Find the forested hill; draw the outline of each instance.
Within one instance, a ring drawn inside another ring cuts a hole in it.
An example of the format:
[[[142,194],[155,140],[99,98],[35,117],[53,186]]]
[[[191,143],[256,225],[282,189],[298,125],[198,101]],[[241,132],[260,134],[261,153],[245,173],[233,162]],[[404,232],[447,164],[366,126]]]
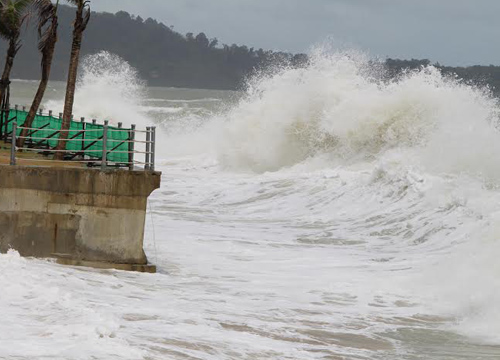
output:
[[[208,38],[204,33],[182,35],[166,25],[149,18],[145,20],[139,17],[135,17],[125,12],[119,12],[115,14],[105,13],[93,13],[88,27],[84,35],[82,55],[91,54],[104,50],[117,54],[126,60],[139,71],[141,77],[153,86],[164,86],[219,89],[237,89],[243,82],[245,77],[256,69],[263,68],[272,63],[288,63],[292,65],[299,65],[307,62],[307,55],[268,51],[241,46],[220,44],[217,39]],[[65,80],[72,36],[72,22],[75,16],[74,9],[67,6],[59,6],[59,37],[51,79],[56,80]],[[40,75],[40,56],[37,50],[36,32],[32,29],[26,29],[23,39],[23,45],[17,57],[11,78],[38,79]],[[464,79],[478,81],[483,84],[490,84],[499,94],[500,90],[500,66],[476,66],[464,68],[455,68],[438,65],[446,73],[455,73]],[[396,74],[405,68],[414,68],[430,64],[430,60],[399,60],[387,59],[386,64],[390,74]],[[0,40],[0,66],[3,66],[7,43]]]
[[[293,64],[305,61],[306,55],[293,55],[287,53],[257,50],[243,46],[219,44],[217,39],[210,39],[203,33],[182,35],[169,27],[150,18],[145,20],[139,17],[134,17],[125,12],[119,12],[115,14],[105,13],[93,13],[88,27],[84,34],[82,55],[95,53],[101,50],[106,50],[122,57],[138,70],[141,77],[151,85],[222,89],[234,89],[239,87],[244,77],[254,69],[275,61],[288,61]],[[51,79],[56,80],[65,80],[72,36],[72,24],[75,14],[74,9],[67,6],[59,6],[59,40],[57,46]],[[11,78],[38,79],[40,75],[39,58],[36,43],[36,31],[28,30],[23,38],[23,45],[16,60]],[[0,63],[3,67],[6,42],[0,40]]]
[[[456,75],[461,79],[482,86],[487,85],[491,87],[495,94],[500,95],[500,66],[480,66],[478,65],[466,67],[455,67],[445,66],[438,63],[432,64],[432,65],[442,70],[442,73],[449,75]],[[417,69],[431,65],[431,60],[426,59],[422,60],[413,59],[411,60],[387,59],[385,65],[390,76],[395,76],[400,73],[402,69]]]

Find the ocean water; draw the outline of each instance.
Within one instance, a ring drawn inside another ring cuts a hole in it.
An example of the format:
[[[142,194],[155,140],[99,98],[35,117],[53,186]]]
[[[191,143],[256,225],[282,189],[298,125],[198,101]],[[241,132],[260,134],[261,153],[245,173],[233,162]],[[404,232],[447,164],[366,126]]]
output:
[[[500,146],[498,101],[485,90],[442,75],[432,67],[408,73],[390,82],[363,54],[351,53],[317,54],[305,69],[283,69],[253,78],[244,91],[233,92],[145,87],[132,67],[115,56],[103,53],[86,60],[77,92],[75,115],[159,127],[158,170],[162,171],[162,187],[150,197],[144,246],[150,261],[158,266],[157,275],[61,266],[46,260],[21,258],[15,251],[0,255],[0,359],[411,359],[500,359]],[[28,104],[37,82],[15,81],[12,86],[12,103]],[[64,84],[52,83],[44,107],[61,112]]]

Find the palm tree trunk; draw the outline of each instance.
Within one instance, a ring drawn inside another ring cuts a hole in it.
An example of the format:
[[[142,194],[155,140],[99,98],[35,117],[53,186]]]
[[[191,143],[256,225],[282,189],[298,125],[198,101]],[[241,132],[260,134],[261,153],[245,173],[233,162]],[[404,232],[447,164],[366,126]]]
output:
[[[9,40],[9,44],[9,48],[8,48],[6,60],[3,73],[0,82],[0,98],[2,98],[4,93],[6,89],[9,84],[10,74],[13,66],[14,60],[18,50],[18,37]]]
[[[18,41],[19,35],[18,35],[10,39],[4,69],[2,75],[0,79],[0,110],[1,114],[0,129],[0,135],[7,135],[3,134],[4,122],[9,119],[4,119],[4,111],[8,111],[9,107],[9,94],[8,90],[10,83],[10,74],[13,67],[15,57],[19,49]]]
[[[36,94],[24,123],[23,127],[27,128],[31,127],[34,119],[43,99],[49,80],[53,58],[57,40],[57,29],[58,25],[56,16],[52,21],[50,32],[50,38],[47,45],[42,52],[42,77]],[[18,140],[18,147],[23,147],[28,133],[28,129],[22,129],[20,136],[21,136]]]
[[[72,48],[71,49],[70,63],[68,75],[63,118],[61,130],[69,130],[71,123],[76,85],[79,61],[83,32],[86,26],[86,19],[84,19],[84,4],[80,5],[77,8],[76,18],[74,24]],[[68,131],[62,131],[59,136],[59,141],[56,150],[65,150],[68,136]],[[62,160],[64,157],[64,152],[56,152],[55,159]]]

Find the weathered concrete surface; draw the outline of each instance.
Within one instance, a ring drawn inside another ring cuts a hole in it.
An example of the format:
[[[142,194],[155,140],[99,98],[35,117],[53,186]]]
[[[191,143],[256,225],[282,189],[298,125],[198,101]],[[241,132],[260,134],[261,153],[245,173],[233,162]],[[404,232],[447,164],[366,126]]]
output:
[[[95,169],[14,166],[0,165],[0,251],[4,252],[11,248],[18,250],[22,256],[48,257],[55,253],[68,254],[73,260],[93,262],[107,262],[125,264],[148,264],[143,248],[143,242],[147,200],[152,191],[159,188],[161,174],[157,172],[116,170],[102,171]]]
[[[59,256],[55,253],[58,264],[72,266],[79,266],[90,267],[100,269],[114,269],[119,270],[140,272],[147,273],[156,273],[156,266],[149,264],[126,264],[103,262],[89,261],[81,260],[77,260],[63,256],[65,255]]]

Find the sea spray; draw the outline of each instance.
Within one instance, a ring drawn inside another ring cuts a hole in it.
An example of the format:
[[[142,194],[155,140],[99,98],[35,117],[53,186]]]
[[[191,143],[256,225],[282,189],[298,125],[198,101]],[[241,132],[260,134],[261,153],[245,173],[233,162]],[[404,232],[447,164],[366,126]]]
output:
[[[1,293],[0,306],[8,318],[0,335],[0,355],[61,357],[49,339],[53,338],[73,352],[72,343],[84,344],[81,356],[122,357],[135,347],[154,359],[191,357],[211,359],[260,358],[433,359],[455,359],[500,358],[498,260],[500,253],[498,170],[497,100],[486,90],[445,76],[432,67],[410,71],[391,81],[362,54],[344,53],[315,55],[306,69],[283,69],[254,79],[238,104],[221,113],[204,106],[213,117],[193,116],[190,108],[166,118],[158,146],[166,150],[157,168],[163,172],[164,187],[150,197],[152,213],[147,219],[145,245],[148,255],[157,252],[158,275],[152,276],[69,269],[41,261],[0,256],[0,263],[6,262],[2,288],[18,290]],[[153,89],[154,99],[190,99],[191,90]],[[198,90],[198,99],[212,98],[216,92]]]
[[[119,56],[106,51],[102,51],[96,54],[87,56],[83,59],[80,69],[75,98],[74,117],[85,117],[89,120],[94,118],[100,121],[108,120],[115,125],[121,121],[126,127],[133,123],[140,127],[144,127],[152,121],[141,111],[141,107],[145,100],[146,92],[145,82],[141,80],[136,69]],[[48,101],[46,107],[55,111],[63,112],[64,100]]]
[[[403,295],[425,307],[431,314],[452,320],[444,328],[487,342],[498,344],[500,284],[497,280],[499,249],[498,215],[500,167],[499,103],[489,89],[466,83],[431,66],[403,73],[397,79],[387,79],[378,66],[371,72],[372,63],[365,57],[350,53],[320,54],[313,56],[308,67],[298,69],[284,68],[274,74],[253,78],[238,104],[224,113],[215,115],[203,125],[187,126],[185,133],[171,133],[169,156],[180,157],[195,154],[213,154],[222,172],[253,172],[255,177],[249,183],[265,182],[268,178],[288,179],[288,195],[274,199],[272,205],[259,203],[259,211],[265,212],[276,207],[290,216],[301,214],[315,224],[335,227],[326,233],[345,242],[350,238],[367,243],[369,248],[398,272],[398,276],[388,275],[386,279],[374,278],[381,293]],[[302,235],[301,241],[308,244],[328,244],[329,238],[314,234],[311,240]],[[310,179],[310,183],[301,187],[290,185]]]
[[[175,146],[175,153],[183,150],[189,153],[215,148],[220,164],[228,168],[260,172],[279,170],[318,156],[330,158],[324,166],[374,159],[393,149],[409,148],[414,152],[412,159],[433,172],[465,172],[491,179],[500,176],[500,157],[493,155],[500,153],[500,138],[495,128],[499,115],[498,101],[486,89],[465,84],[453,77],[445,76],[432,66],[404,73],[396,79],[387,80],[380,67],[362,54],[351,52],[329,54],[319,51],[311,59],[308,67],[279,69],[276,73],[251,79],[247,90],[238,104],[222,114],[216,114],[198,131],[189,130],[179,146]],[[172,142],[177,144],[179,134],[173,134]]]

